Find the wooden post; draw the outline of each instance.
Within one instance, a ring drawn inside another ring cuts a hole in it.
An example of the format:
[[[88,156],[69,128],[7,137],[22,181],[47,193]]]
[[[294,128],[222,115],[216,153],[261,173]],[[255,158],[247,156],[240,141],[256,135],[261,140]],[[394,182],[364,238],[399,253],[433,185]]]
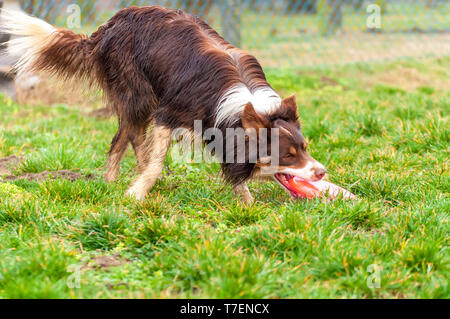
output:
[[[342,10],[343,0],[319,0],[319,28],[320,34],[325,36],[334,34],[336,31],[342,27]]]
[[[241,47],[241,9],[243,5],[244,0],[226,0],[224,5],[225,6],[223,15],[222,16],[222,34],[223,38],[232,44],[237,47]]]
[[[361,11],[363,8],[364,4],[364,0],[353,0],[352,5],[353,9],[356,11]]]
[[[317,13],[317,0],[287,0],[287,9],[288,13],[298,13],[313,14]]]

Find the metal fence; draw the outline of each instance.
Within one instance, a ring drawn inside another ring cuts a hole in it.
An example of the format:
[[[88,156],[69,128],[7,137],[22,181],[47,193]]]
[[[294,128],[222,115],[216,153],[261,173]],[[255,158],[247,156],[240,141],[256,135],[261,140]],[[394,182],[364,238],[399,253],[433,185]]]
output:
[[[40,17],[54,24],[72,29],[76,32],[90,33],[103,23],[119,9],[133,5],[143,6],[156,4],[172,8],[178,8],[202,17],[229,41],[255,54],[265,67],[302,67],[310,65],[318,65],[394,59],[408,57],[418,57],[450,55],[450,0],[263,0],[160,0],[154,1],[106,0],[101,1],[71,0],[25,0],[21,2],[22,9],[29,13]],[[3,2],[6,7],[17,1],[8,0]]]

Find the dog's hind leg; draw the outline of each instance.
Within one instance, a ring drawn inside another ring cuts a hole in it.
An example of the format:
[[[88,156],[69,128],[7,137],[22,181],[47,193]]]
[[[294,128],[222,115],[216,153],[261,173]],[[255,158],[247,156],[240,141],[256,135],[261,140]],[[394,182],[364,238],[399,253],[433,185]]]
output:
[[[166,157],[171,140],[171,136],[172,130],[162,125],[155,125],[146,135],[144,145],[150,145],[150,152],[148,158],[148,162],[146,163],[144,168],[138,177],[127,191],[127,195],[140,200],[144,199],[148,192],[153,186],[161,174],[165,158]]]
[[[144,125],[139,125],[139,127],[135,129],[130,133],[129,138],[135,153],[138,168],[138,172],[141,173],[145,167],[145,166],[148,161],[148,145],[146,145],[145,140],[147,125],[143,124]]]
[[[115,180],[119,174],[120,170],[120,163],[127,149],[129,141],[129,136],[128,127],[119,122],[119,127],[117,132],[112,141],[109,153],[107,162],[107,166],[105,176],[105,180],[109,182]]]

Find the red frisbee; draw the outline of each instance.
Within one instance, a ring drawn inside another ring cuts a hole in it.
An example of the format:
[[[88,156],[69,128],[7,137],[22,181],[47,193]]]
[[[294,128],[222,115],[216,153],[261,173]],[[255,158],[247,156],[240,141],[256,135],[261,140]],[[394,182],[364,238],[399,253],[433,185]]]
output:
[[[322,180],[313,182],[314,181],[308,181],[298,177],[290,175],[282,174],[276,174],[275,176],[279,183],[285,187],[290,193],[294,198],[313,198],[322,197],[330,199],[335,199],[339,197],[346,199],[353,199],[357,197],[347,190],[330,182]]]

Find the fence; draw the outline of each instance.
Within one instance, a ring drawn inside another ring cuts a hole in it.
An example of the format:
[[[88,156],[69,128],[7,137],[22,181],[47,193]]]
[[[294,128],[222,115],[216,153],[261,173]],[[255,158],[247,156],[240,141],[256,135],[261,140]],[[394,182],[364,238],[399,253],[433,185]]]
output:
[[[265,67],[303,67],[303,66],[393,59],[407,57],[441,56],[450,55],[450,0],[374,0],[370,1],[360,0],[210,0],[169,0],[147,1],[107,0],[102,1],[70,0],[26,0],[21,2],[22,8],[29,13],[40,17],[54,24],[70,28],[77,32],[90,33],[115,13],[118,9],[132,5],[152,5],[157,4],[172,8],[179,8],[202,17],[229,41],[255,54]],[[15,0],[3,1],[6,5]]]

